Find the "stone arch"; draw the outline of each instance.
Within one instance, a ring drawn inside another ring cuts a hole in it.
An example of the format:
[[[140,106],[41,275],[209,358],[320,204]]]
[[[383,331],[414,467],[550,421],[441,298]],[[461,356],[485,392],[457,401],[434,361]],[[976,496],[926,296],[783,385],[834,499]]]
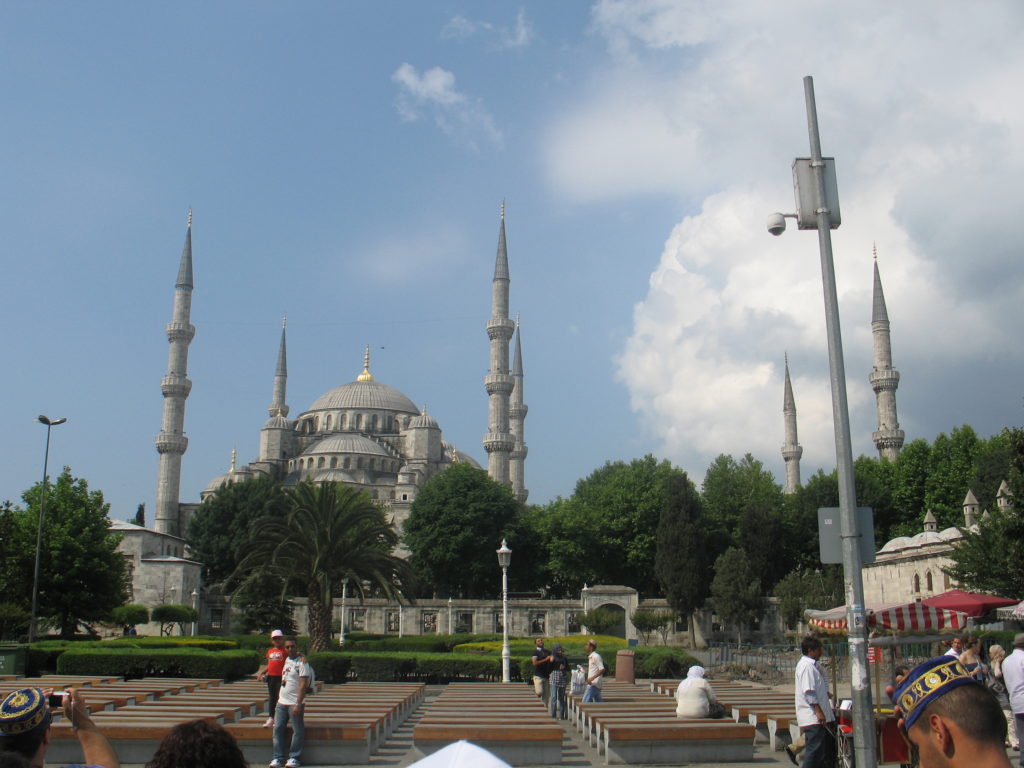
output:
[[[625,639],[626,635],[626,612],[623,606],[609,602],[598,605],[598,608],[608,611],[616,615],[617,621],[610,629],[604,631],[603,634],[617,637]]]

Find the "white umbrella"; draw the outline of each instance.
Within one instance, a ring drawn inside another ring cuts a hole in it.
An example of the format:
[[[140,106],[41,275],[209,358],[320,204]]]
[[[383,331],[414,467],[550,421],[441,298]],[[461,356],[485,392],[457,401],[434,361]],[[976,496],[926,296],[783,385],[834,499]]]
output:
[[[1024,601],[1023,601],[1013,608],[1011,615],[1016,618],[1020,618],[1024,617]]]
[[[411,764],[409,768],[511,768],[510,765],[483,748],[464,740],[459,740]]]

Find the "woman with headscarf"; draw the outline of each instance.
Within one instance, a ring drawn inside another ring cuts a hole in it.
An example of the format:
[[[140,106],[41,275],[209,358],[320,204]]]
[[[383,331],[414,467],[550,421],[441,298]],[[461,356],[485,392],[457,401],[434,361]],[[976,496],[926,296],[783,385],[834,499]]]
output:
[[[719,703],[709,682],[704,679],[705,668],[695,665],[689,668],[686,679],[682,680],[676,691],[677,708],[676,715],[681,718],[718,718],[724,715],[724,706]]]
[[[1006,655],[1005,651],[998,643],[989,647],[990,672],[986,680],[986,684],[998,700],[1007,722],[1007,744],[1015,750],[1019,749],[1019,743],[1016,725],[1002,671],[1002,664]]]

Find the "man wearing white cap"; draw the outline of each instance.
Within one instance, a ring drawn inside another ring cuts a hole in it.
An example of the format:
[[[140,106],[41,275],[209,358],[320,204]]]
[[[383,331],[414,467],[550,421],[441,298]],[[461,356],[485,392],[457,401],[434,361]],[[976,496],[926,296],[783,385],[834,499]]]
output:
[[[266,663],[257,671],[257,679],[261,681],[266,680],[269,694],[268,716],[262,727],[272,727],[274,723],[274,715],[281,687],[283,670],[288,655],[284,647],[284,635],[281,629],[276,629],[271,632],[270,636],[272,647],[266,651]]]
[[[1016,726],[1016,731],[1019,738],[1024,732],[1024,633],[1018,633],[1014,639],[1014,651],[1002,661],[1002,672]],[[1020,764],[1024,767],[1024,747],[1020,753]]]

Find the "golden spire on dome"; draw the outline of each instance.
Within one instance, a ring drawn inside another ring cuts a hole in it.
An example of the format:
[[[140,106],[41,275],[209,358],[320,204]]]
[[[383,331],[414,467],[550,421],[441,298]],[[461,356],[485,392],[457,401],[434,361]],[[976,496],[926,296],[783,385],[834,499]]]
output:
[[[187,219],[187,228],[191,228],[192,224],[193,214],[191,206],[188,210]]]
[[[370,353],[370,349],[369,345],[366,345],[364,355],[364,370],[358,375],[356,380],[359,382],[371,382],[375,380],[369,369]]]
[[[237,450],[233,446],[231,454],[231,460],[230,473],[236,472]]]

